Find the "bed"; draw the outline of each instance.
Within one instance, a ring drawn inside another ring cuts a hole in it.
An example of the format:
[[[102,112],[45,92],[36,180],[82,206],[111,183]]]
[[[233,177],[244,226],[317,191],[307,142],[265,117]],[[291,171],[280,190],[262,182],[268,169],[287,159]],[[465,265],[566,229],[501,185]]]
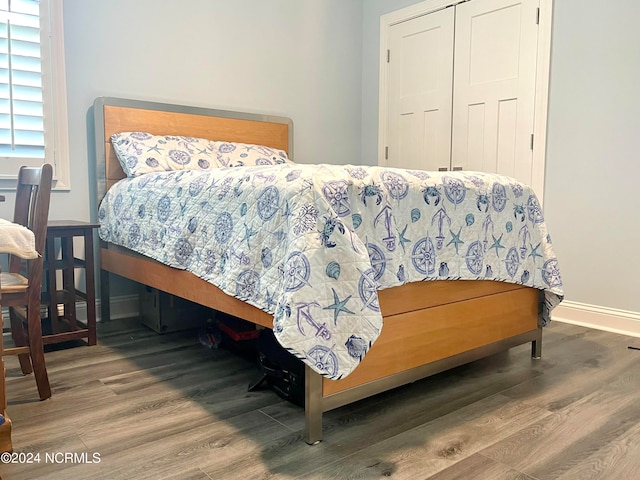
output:
[[[309,263],[299,248],[299,239],[276,230],[268,235],[286,239],[279,267],[264,272],[267,283],[277,283],[268,272],[279,272],[285,283],[289,270],[296,286],[285,285],[286,299],[257,301],[249,287],[260,280],[260,274],[241,272],[234,282],[216,281],[208,270],[195,274],[183,267],[185,244],[175,250],[178,264],[160,256],[155,259],[153,249],[145,254],[134,252],[121,236],[136,240],[148,236],[129,226],[117,232],[124,220],[100,228],[101,318],[109,319],[109,274],[114,274],[232,315],[276,331],[283,346],[311,330],[330,347],[291,346],[290,351],[305,361],[305,440],[311,444],[321,440],[323,412],[530,341],[534,359],[541,356],[542,327],[548,322],[551,309],[562,300],[562,283],[541,212],[534,195],[522,195],[522,187],[510,184],[520,203],[506,204],[505,186],[477,175],[410,172],[406,175],[422,186],[420,207],[406,208],[407,226],[390,229],[390,211],[404,199],[404,172],[376,167],[342,166],[303,166],[290,162],[284,165],[219,169],[220,179],[207,180],[222,202],[224,196],[244,198],[242,186],[256,198],[256,213],[265,223],[276,215],[294,215],[288,209],[304,188],[298,187],[295,199],[267,184],[280,175],[283,184],[311,184],[326,175],[350,175],[347,180],[327,180],[313,198],[334,213],[324,216],[316,211],[305,235],[315,244],[313,251],[332,252],[334,261],[327,261],[323,277],[300,273],[300,267]],[[123,132],[143,132],[147,135],[210,139],[223,142],[257,145],[280,150],[292,159],[293,124],[288,118],[113,98],[100,97],[94,103],[98,216],[102,223],[105,210],[120,210],[127,191],[150,188],[150,184],[174,185],[179,178],[191,181],[175,193],[182,200],[199,180],[188,180],[193,172],[172,172],[127,179],[111,139]],[[229,253],[217,258],[216,268],[229,263],[245,264],[244,252],[234,247],[242,243],[249,248],[259,232],[250,225],[247,202],[237,204],[237,218],[244,223],[244,236],[226,245]],[[379,246],[367,238],[361,241],[355,231],[369,211],[377,213],[370,223],[388,234]],[[488,192],[472,196],[473,214],[462,215],[461,181],[490,186]],[[431,233],[420,240],[403,235],[410,223],[419,221],[421,210],[434,207],[429,213]],[[348,185],[361,213],[346,212],[336,185]],[[205,237],[216,237],[219,243],[228,242],[218,224],[232,221],[218,213]],[[365,331],[337,341],[326,328],[351,325],[339,334],[349,335],[357,318]],[[435,252],[446,247],[461,254],[457,264],[435,261]],[[500,261],[494,268],[508,273],[488,275],[492,268],[482,257],[492,250]],[[461,241],[460,230],[474,225],[479,228],[476,241]],[[491,220],[504,210],[508,235],[496,228]],[[327,297],[319,303],[297,295],[314,284],[313,294]],[[354,271],[348,292],[338,291],[338,276],[346,277]],[[262,247],[261,264],[273,263],[271,249]],[[401,250],[408,250],[402,264],[392,264],[391,257]],[[459,228],[442,209],[448,198],[450,216],[461,216]],[[353,186],[366,174],[376,175],[376,180]],[[203,229],[203,221],[190,220],[189,230]],[[345,255],[357,255],[353,262],[336,262]],[[144,216],[144,204],[128,216]],[[310,307],[316,315],[328,315],[326,322],[312,318]],[[512,231],[519,245],[505,243]],[[381,271],[385,265],[390,282],[384,283]],[[192,258],[193,247],[188,245],[187,254]],[[269,209],[275,197],[277,209]],[[467,275],[456,274],[463,266]],[[333,350],[346,352],[340,358]],[[197,210],[207,209],[202,201]],[[436,176],[440,184],[429,183]],[[308,201],[302,207],[313,210]]]

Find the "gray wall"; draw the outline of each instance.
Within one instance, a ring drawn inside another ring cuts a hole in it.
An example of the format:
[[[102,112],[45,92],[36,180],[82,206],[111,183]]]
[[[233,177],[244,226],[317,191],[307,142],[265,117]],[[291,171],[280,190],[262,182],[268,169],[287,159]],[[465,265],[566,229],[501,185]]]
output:
[[[318,155],[329,144],[333,154],[325,160],[339,163],[358,161],[361,147],[352,140],[360,136],[361,3],[336,0],[269,0],[186,0],[179,2],[148,0],[65,0],[64,5],[70,120],[72,126],[82,127],[84,112],[96,96],[106,95],[289,116],[295,120],[295,156],[297,161],[308,163],[326,161]],[[82,138],[73,138],[72,152],[80,150]]]
[[[567,299],[578,302],[640,312],[640,298],[636,275],[640,270],[640,202],[638,182],[640,178],[640,93],[640,31],[636,25],[640,14],[640,3],[635,0],[618,0],[609,4],[593,1],[555,0],[549,111],[545,211],[563,274]]]

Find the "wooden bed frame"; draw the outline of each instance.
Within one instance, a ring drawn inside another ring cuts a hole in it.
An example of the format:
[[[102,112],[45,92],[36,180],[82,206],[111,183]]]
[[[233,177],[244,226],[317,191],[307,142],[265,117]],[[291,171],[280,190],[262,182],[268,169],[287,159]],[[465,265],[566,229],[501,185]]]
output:
[[[359,366],[347,377],[338,381],[328,380],[306,366],[305,391],[306,442],[315,443],[322,439],[322,413],[375,394],[528,342],[532,342],[532,357],[540,358],[542,333],[537,320],[541,291],[513,284],[489,281],[433,281],[414,283],[379,291],[379,303],[384,320],[382,333]],[[292,158],[292,122],[286,118],[111,98],[97,98],[94,104],[96,147],[96,169],[98,202],[114,183],[125,176],[110,143],[112,133],[127,131],[143,131],[160,135],[180,135],[267,145],[286,150]],[[109,319],[109,272],[244,319],[267,328],[272,328],[272,315],[226,294],[216,287],[188,272],[172,268],[118,246],[101,242],[100,250],[102,319]]]

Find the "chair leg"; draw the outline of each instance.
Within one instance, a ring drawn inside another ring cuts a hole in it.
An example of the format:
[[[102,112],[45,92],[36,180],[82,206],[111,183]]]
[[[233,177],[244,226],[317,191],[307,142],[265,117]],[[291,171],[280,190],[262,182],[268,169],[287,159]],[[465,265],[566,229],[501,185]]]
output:
[[[17,314],[14,308],[10,307],[9,312],[12,338],[15,346],[19,347],[28,346],[28,340],[27,335],[24,329],[22,317]],[[18,357],[22,373],[25,375],[29,374],[33,372],[30,357],[28,354],[20,354]]]
[[[42,330],[40,312],[40,300],[39,296],[34,303],[27,308],[27,320],[28,336],[30,351],[31,361],[39,394],[41,401],[51,397],[51,390],[45,361],[42,334]]]

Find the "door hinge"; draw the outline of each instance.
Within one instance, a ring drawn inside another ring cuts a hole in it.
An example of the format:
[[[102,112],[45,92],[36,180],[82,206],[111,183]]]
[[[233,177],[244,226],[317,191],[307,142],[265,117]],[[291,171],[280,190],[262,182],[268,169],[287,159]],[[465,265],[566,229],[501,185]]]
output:
[[[385,160],[388,160],[389,147],[387,146],[385,146]]]
[[[390,61],[390,51],[391,50],[387,49],[387,63],[391,62]]]
[[[540,10],[539,6],[536,10],[536,24],[539,25],[540,19]]]
[[[530,148],[533,152],[534,146],[534,134],[531,134],[530,143]]]

